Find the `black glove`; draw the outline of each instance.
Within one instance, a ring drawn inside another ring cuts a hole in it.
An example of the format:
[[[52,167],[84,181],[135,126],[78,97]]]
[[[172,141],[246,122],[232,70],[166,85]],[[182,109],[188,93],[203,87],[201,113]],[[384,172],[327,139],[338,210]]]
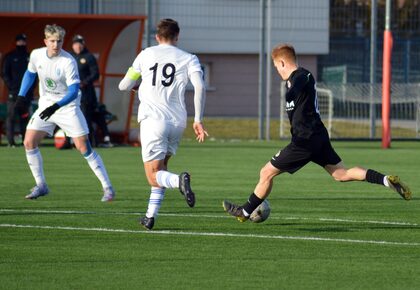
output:
[[[28,113],[28,108],[25,97],[23,96],[18,96],[15,103],[15,110],[19,115],[23,115],[27,113]]]
[[[48,107],[39,114],[40,118],[44,120],[45,121],[47,121],[60,107],[57,103],[54,103],[54,104]]]

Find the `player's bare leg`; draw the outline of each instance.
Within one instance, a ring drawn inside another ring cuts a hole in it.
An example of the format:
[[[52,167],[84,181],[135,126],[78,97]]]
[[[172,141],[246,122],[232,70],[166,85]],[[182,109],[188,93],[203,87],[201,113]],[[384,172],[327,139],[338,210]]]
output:
[[[326,165],[324,168],[335,180],[343,182],[354,181],[365,181],[378,184],[383,185],[392,189],[400,195],[403,199],[407,200],[411,200],[411,192],[408,186],[403,183],[398,176],[390,175],[387,176],[375,171],[371,169],[365,169],[361,167],[354,167],[349,169],[345,168],[343,162],[339,162],[338,164],[334,165]]]
[[[41,196],[47,195],[49,192],[46,182],[43,167],[43,161],[42,156],[38,147],[43,138],[48,134],[43,131],[31,130],[27,130],[25,135],[24,144],[27,160],[32,174],[35,180],[36,184],[31,190],[31,193],[25,196],[26,199],[35,199]]]
[[[240,206],[232,203],[228,201],[223,201],[223,207],[226,212],[231,215],[237,218],[241,223],[247,220],[252,212],[266,199],[272,190],[273,182],[274,177],[283,173],[269,162],[260,170],[260,175],[259,180],[256,186],[254,192],[250,196],[248,200],[244,205]]]
[[[92,149],[90,143],[88,139],[88,135],[77,137],[72,138],[77,150],[82,154],[87,161],[90,167],[97,177],[101,183],[104,193],[101,201],[105,202],[112,201],[115,197],[115,192],[113,188],[109,178],[104,164],[100,156],[97,152]]]

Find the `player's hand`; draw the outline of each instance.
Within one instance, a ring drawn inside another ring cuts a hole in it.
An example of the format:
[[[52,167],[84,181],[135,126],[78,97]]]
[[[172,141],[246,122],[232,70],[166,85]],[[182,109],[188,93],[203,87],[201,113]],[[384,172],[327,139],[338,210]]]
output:
[[[48,107],[39,114],[40,118],[44,120],[45,121],[47,121],[60,107],[57,103],[52,104],[54,105]]]
[[[15,110],[19,115],[23,116],[28,114],[28,109],[25,98],[24,96],[18,96],[15,105]]]
[[[207,138],[208,136],[208,134],[203,125],[201,122],[194,122],[193,125],[194,132],[196,136],[196,140],[201,143],[202,142],[204,142],[206,136]]]

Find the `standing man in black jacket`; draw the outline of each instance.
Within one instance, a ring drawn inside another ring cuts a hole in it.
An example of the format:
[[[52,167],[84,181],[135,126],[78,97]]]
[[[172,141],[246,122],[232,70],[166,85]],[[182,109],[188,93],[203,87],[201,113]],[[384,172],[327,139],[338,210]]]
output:
[[[98,141],[93,126],[93,122],[95,122],[101,130],[104,138],[104,143],[100,143],[105,147],[112,147],[106,122],[104,117],[99,110],[99,106],[94,86],[94,82],[99,79],[99,68],[95,56],[87,49],[84,37],[80,35],[75,35],[73,38],[72,51],[73,49],[72,55],[76,60],[78,67],[80,81],[80,89],[82,93],[81,102],[81,107],[82,111],[85,116],[89,129],[89,140],[93,146],[99,146]]]
[[[16,145],[14,138],[15,128],[15,120],[17,116],[19,120],[20,132],[22,136],[22,140],[24,139],[25,131],[29,118],[28,108],[33,96],[33,87],[29,90],[28,95],[27,102],[24,109],[19,112],[15,107],[18,94],[22,79],[27,67],[29,59],[29,54],[27,50],[27,38],[25,34],[18,34],[15,39],[16,43],[16,48],[5,55],[2,65],[2,77],[8,89],[7,118],[7,138],[9,147],[15,147]]]

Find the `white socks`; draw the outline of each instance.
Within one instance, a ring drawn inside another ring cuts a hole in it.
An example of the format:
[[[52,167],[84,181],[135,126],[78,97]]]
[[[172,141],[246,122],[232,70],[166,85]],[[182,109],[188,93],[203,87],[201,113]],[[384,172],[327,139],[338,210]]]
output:
[[[39,150],[39,148],[34,148],[36,149],[25,150],[26,152],[26,158],[33,176],[35,180],[37,185],[39,186],[46,183],[46,182],[43,169],[43,161],[42,156]]]
[[[167,188],[179,188],[179,175],[174,174],[167,171],[166,171],[161,170],[156,173],[156,180],[159,185],[159,186]]]
[[[152,187],[151,186],[151,191],[149,200],[148,207],[146,214],[146,217],[150,218],[152,217],[156,217],[161,206],[162,201],[164,197],[165,189],[166,188]]]
[[[384,186],[389,187],[390,187],[387,177],[388,176],[384,176],[383,181]]]
[[[95,151],[91,151],[93,152],[89,155],[90,156],[84,157],[87,161],[90,167],[97,177],[101,183],[103,188],[111,187],[112,186],[105,167],[101,158]]]

